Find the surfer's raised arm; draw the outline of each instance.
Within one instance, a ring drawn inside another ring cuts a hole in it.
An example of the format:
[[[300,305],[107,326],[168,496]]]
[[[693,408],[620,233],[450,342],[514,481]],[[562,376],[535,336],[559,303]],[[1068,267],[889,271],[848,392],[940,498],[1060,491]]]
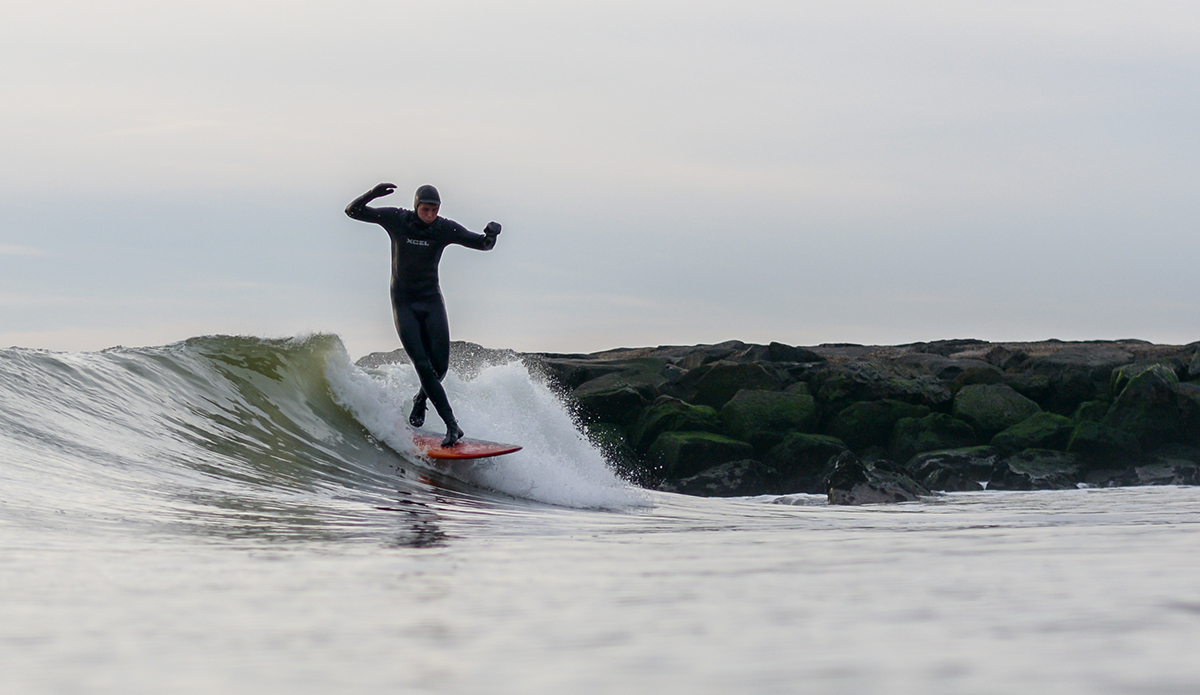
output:
[[[396,186],[390,183],[381,183],[357,198],[348,205],[344,212],[351,218],[362,221],[376,221],[376,212],[366,204],[377,198],[389,195],[395,190]]]

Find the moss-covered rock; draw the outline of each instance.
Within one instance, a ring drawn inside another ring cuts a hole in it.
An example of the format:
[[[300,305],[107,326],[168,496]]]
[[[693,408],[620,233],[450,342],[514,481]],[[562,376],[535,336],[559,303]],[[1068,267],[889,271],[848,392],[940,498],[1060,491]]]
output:
[[[855,403],[842,410],[832,418],[828,427],[829,434],[842,440],[852,449],[859,450],[871,446],[885,446],[889,444],[896,424],[901,418],[920,418],[930,414],[928,406],[907,403],[890,399]]]
[[[1107,401],[1094,400],[1084,402],[1079,405],[1071,416],[1072,420],[1077,424],[1084,421],[1101,422],[1111,406],[1111,403]]]
[[[1177,376],[1171,367],[1161,364],[1152,364],[1140,369],[1136,367],[1118,370],[1122,373],[1129,372],[1130,376],[1104,419],[1103,424],[1128,434],[1144,448],[1153,448],[1176,440],[1183,428],[1185,416],[1181,411],[1175,388],[1179,384]],[[1124,381],[1120,376],[1114,376],[1114,383]]]
[[[1129,384],[1135,378],[1149,371],[1158,371],[1160,376],[1168,378],[1174,383],[1178,383],[1178,374],[1170,362],[1153,362],[1139,362],[1114,369],[1110,378],[1110,391],[1115,394],[1120,394]],[[1167,372],[1171,374],[1170,378],[1165,376]]]
[[[1073,413],[1080,403],[1091,400],[1105,400],[1111,397],[1109,382],[1113,370],[1136,361],[1132,353],[1120,347],[1109,345],[1085,344],[1070,346],[1050,354],[1032,357],[1020,367],[1022,372],[1042,375],[1050,381],[1044,399],[1036,399],[1046,410],[1065,415]]]
[[[662,432],[671,431],[696,431],[720,433],[723,426],[716,410],[707,406],[696,406],[669,396],[659,396],[653,403],[643,409],[629,431],[629,442],[637,453],[645,453]]]
[[[605,376],[584,384],[571,393],[584,420],[592,422],[604,422],[627,426],[633,423],[649,401],[647,394],[643,391],[625,384],[608,382]]]
[[[999,433],[992,438],[991,445],[1004,454],[1010,454],[1027,449],[1044,449],[1064,451],[1076,426],[1071,418],[1047,412],[1039,412]]]
[[[968,424],[944,413],[933,413],[920,418],[903,418],[898,420],[893,430],[890,446],[891,455],[898,461],[907,461],[919,453],[967,447],[977,443],[977,436],[973,428]]]
[[[751,458],[753,450],[749,443],[716,434],[705,432],[663,432],[649,448],[648,457],[661,466],[668,479],[680,479],[692,476],[714,466],[731,461]]]
[[[1081,479],[1082,467],[1076,455],[1052,450],[1031,448],[1004,459],[997,464],[987,486],[989,490],[1029,490],[1052,489],[1073,489]]]
[[[848,449],[843,442],[833,437],[821,435],[798,433],[791,433],[785,437],[783,441],[769,452],[765,462],[776,469],[778,477],[777,491],[781,493],[801,492],[819,494],[825,493],[825,480],[830,470],[831,458]]]
[[[1097,469],[1113,466],[1120,468],[1132,465],[1141,453],[1141,449],[1136,439],[1130,434],[1100,422],[1084,421],[1078,423],[1067,446],[1067,452],[1079,454],[1088,468]]]
[[[973,426],[979,435],[989,438],[1007,428],[1019,423],[1040,411],[1040,407],[1032,400],[1018,393],[1008,385],[1002,384],[966,385],[954,396],[953,415]]]
[[[993,447],[982,446],[921,453],[912,458],[905,466],[913,478],[930,490],[943,491],[978,491],[983,489],[983,484],[990,479],[999,455]]]
[[[1054,402],[1055,398],[1050,378],[1041,374],[1021,372],[1006,373],[1002,382],[1012,388],[1020,394],[1039,404]]]
[[[795,393],[743,389],[739,392],[720,409],[720,418],[728,435],[751,443],[757,451],[765,452],[782,441],[789,432],[810,432],[815,428],[817,417],[815,401],[812,396]]]
[[[904,365],[868,362],[854,362],[825,367],[814,373],[812,380],[817,399],[827,413],[836,413],[856,402],[891,399],[935,408],[951,401],[950,389],[934,377]]]
[[[1178,441],[1191,446],[1200,446],[1200,383],[1191,382],[1177,384],[1173,388],[1181,414],[1182,426]]]
[[[777,391],[783,388],[783,381],[772,371],[757,363],[741,363],[723,360],[703,365],[691,370],[680,379],[673,387],[678,395],[688,402],[699,405],[705,405],[719,409],[739,391],[745,389],[771,391]]]
[[[962,388],[969,385],[1002,383],[1004,379],[1003,371],[993,366],[972,366],[962,371],[953,381],[951,385],[951,391],[956,394]]]

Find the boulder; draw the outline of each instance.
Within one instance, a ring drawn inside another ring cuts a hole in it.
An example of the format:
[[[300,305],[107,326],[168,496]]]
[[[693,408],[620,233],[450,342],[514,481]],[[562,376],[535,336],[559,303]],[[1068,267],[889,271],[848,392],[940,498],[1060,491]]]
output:
[[[554,384],[568,391],[574,390],[583,384],[600,377],[621,372],[628,368],[626,364],[615,362],[608,362],[590,358],[542,357],[539,361],[543,372],[547,375]]]
[[[1132,435],[1104,423],[1084,420],[1078,423],[1068,443],[1067,452],[1078,454],[1089,469],[1103,469],[1107,467],[1127,467],[1136,462],[1141,450],[1136,439]]]
[[[1006,370],[1019,367],[1027,361],[1028,357],[1027,353],[1021,350],[1016,350],[1010,349],[1002,345],[996,345],[988,350],[984,356],[984,360],[1002,370]]]
[[[731,361],[718,361],[692,369],[673,385],[674,390],[682,399],[694,404],[711,406],[719,409],[739,391],[745,389],[771,391],[777,391],[783,389],[783,382],[779,377],[758,363],[739,363]]]
[[[1114,394],[1120,394],[1134,378],[1152,370],[1157,370],[1162,374],[1169,372],[1173,375],[1172,382],[1178,383],[1177,371],[1170,363],[1155,361],[1153,362],[1139,362],[1114,369],[1110,377],[1110,391]]]
[[[963,387],[969,385],[1003,383],[1005,378],[1004,373],[994,366],[987,365],[983,366],[972,366],[962,371],[951,383],[951,392],[955,394]]]
[[[1182,432],[1186,416],[1181,410],[1175,389],[1179,383],[1175,372],[1166,365],[1154,364],[1140,369],[1120,370],[1113,378],[1113,383],[1124,382],[1124,386],[1102,422],[1109,427],[1128,434],[1144,448],[1152,448],[1178,440]]]
[[[732,355],[728,359],[737,362],[767,362],[772,361],[770,358],[770,351],[768,346],[752,344],[745,349]]]
[[[964,422],[944,413],[933,413],[920,418],[903,418],[897,421],[893,431],[890,446],[891,453],[897,460],[905,461],[922,452],[964,448],[977,443],[977,436],[973,428]]]
[[[1200,464],[1200,447],[1187,445],[1172,444],[1157,450],[1156,450],[1150,458],[1151,462],[1157,462],[1159,463],[1170,462],[1181,465],[1192,464]]]
[[[1136,467],[1137,484],[1148,485],[1200,485],[1200,448],[1184,445],[1170,445],[1157,451],[1149,459],[1146,465]]]
[[[1175,394],[1182,424],[1178,440],[1191,446],[1200,446],[1200,383],[1187,382],[1176,384],[1172,389]]]
[[[1169,445],[1148,456],[1144,456],[1133,465],[1128,467],[1122,466],[1099,467],[1086,473],[1085,479],[1088,484],[1097,487],[1160,485],[1200,485],[1200,450],[1195,447],[1182,445]]]
[[[1047,412],[1039,412],[999,433],[992,438],[991,445],[1005,455],[1028,449],[1047,449],[1061,451],[1065,450],[1076,427],[1075,423],[1071,418]]]
[[[767,347],[769,360],[776,362],[813,363],[826,361],[826,358],[808,349],[799,347],[795,347],[776,342],[771,342]]]
[[[821,435],[798,433],[791,433],[785,437],[783,441],[768,453],[766,462],[777,470],[777,491],[784,494],[798,492],[821,494],[825,492],[824,482],[829,472],[829,465],[833,457],[848,449],[845,444],[836,438]]]
[[[731,461],[751,458],[753,449],[748,443],[720,435],[706,432],[663,432],[654,442],[649,449],[648,458],[661,466],[667,479],[683,479],[715,466]]]
[[[585,382],[574,389],[571,393],[585,419],[619,424],[623,426],[631,425],[646,405],[657,397],[659,391],[667,382],[660,372],[666,361],[653,359],[623,361],[624,368],[618,372],[608,373]]]
[[[833,417],[828,428],[829,434],[842,440],[852,449],[859,450],[869,446],[885,446],[889,444],[897,422],[903,418],[922,418],[931,412],[927,406],[908,403],[891,399],[853,403]]]
[[[789,432],[811,432],[815,426],[817,418],[816,407],[813,397],[805,394],[743,389],[738,391],[720,410],[720,418],[725,426],[725,432],[731,436],[751,443],[757,451],[765,452],[781,442]]]
[[[897,467],[885,465],[880,461],[874,466],[864,465],[851,451],[845,451],[836,458],[826,484],[826,492],[830,505],[856,505],[915,501],[921,496],[929,496],[930,492]]]
[[[868,362],[860,361],[822,367],[813,374],[810,382],[814,388],[818,399],[827,413],[837,413],[855,402],[891,399],[935,408],[950,402],[952,396],[948,387],[934,377],[906,366],[881,362]]]
[[[897,363],[913,367],[935,377],[941,381],[952,382],[969,370],[994,374],[998,379],[1001,374],[1000,370],[983,360],[967,359],[957,359],[929,353],[910,353],[897,358]]]
[[[905,467],[915,480],[931,490],[944,491],[978,491],[983,489],[983,484],[990,479],[999,455],[994,448],[985,446],[921,453],[912,458]]]
[[[1040,403],[1047,410],[1064,415],[1074,412],[1080,403],[1091,400],[1104,400],[1110,397],[1109,379],[1114,369],[1135,362],[1134,355],[1121,347],[1103,344],[1077,344],[1068,346],[1051,354],[1032,357],[1021,366],[1019,370],[1044,376],[1050,381],[1046,399]]]
[[[730,497],[769,494],[774,491],[773,482],[776,477],[776,470],[759,461],[746,459],[724,463],[682,480],[662,483],[657,488],[663,491],[705,497]]]
[[[581,415],[585,421],[613,423],[624,426],[632,424],[649,401],[646,392],[619,382],[606,382],[607,376],[587,382],[572,393]]]
[[[689,370],[721,360],[728,360],[747,349],[747,344],[736,340],[710,345],[700,345],[675,348],[669,351],[674,354],[670,358],[681,368]]]
[[[1074,489],[1081,479],[1082,467],[1076,455],[1057,451],[1031,448],[1004,459],[995,466],[987,486],[988,490],[1029,490],[1052,489]]]
[[[1187,379],[1200,379],[1200,349],[1195,351],[1187,369]]]
[[[1187,485],[1191,486],[1200,485],[1200,468],[1194,463],[1190,462],[1166,460],[1168,461],[1158,461],[1135,467],[1134,472],[1136,479],[1132,484],[1141,485]]]
[[[635,451],[643,454],[664,431],[696,431],[720,433],[722,429],[722,423],[716,410],[707,406],[696,406],[669,396],[659,396],[656,400],[642,411],[630,429],[629,440]]]
[[[673,364],[665,364],[660,372],[668,384],[676,384],[686,375],[687,371]]]
[[[1072,420],[1077,424],[1084,421],[1097,422],[1101,422],[1111,406],[1109,401],[1087,401],[1080,404],[1071,416]]]
[[[1138,479],[1135,468],[1093,468],[1086,470],[1084,477],[1084,483],[1089,487],[1098,487],[1103,488],[1132,486],[1138,484]]]
[[[978,384],[965,386],[955,395],[953,405],[953,415],[973,426],[979,435],[989,438],[1007,428],[1019,423],[1040,411],[1040,407],[1033,401],[1021,395],[1009,386],[1004,384]]]
[[[1001,383],[1006,384],[1022,395],[1039,404],[1054,402],[1054,396],[1050,379],[1046,375],[1019,372],[1017,373],[1006,373]]]

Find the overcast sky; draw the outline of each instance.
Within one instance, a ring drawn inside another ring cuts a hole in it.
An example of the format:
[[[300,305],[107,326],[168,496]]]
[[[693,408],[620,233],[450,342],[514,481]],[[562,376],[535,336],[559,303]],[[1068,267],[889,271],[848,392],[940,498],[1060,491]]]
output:
[[[1177,344],[1200,340],[1200,2],[1183,2],[884,2],[427,2],[210,0],[206,3],[0,1],[0,344],[68,350],[165,343],[214,332],[278,337],[316,331],[341,334],[353,355],[398,347],[388,306],[388,240],[381,228],[348,220],[341,211],[351,199],[383,180],[400,190],[377,204],[409,207],[416,186],[432,182],[443,194],[442,214],[476,230],[495,218],[505,229],[494,252],[447,249],[441,269],[454,338],[525,350],[588,351],[620,346],[744,341],[892,343],[966,337],[996,340],[1141,338]]]

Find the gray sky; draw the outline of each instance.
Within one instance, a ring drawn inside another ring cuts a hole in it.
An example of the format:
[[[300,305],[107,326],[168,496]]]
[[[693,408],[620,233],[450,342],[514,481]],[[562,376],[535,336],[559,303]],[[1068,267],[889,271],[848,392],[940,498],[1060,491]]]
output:
[[[1200,3],[1190,2],[663,2],[239,2],[169,3],[118,0],[1,2],[0,31],[0,344],[73,350],[164,343],[211,332],[277,336],[319,331],[342,334],[352,354],[397,347],[387,299],[388,245],[384,231],[343,217],[345,203],[382,180],[401,190],[378,204],[409,206],[414,187],[432,182],[443,192],[443,214],[477,231],[492,218],[506,227],[495,252],[449,248],[441,266],[454,338],[526,350],[588,351],[626,345],[745,341],[890,343],[962,337],[998,340],[1139,338],[1176,343],[1200,340],[1200,229]]]

